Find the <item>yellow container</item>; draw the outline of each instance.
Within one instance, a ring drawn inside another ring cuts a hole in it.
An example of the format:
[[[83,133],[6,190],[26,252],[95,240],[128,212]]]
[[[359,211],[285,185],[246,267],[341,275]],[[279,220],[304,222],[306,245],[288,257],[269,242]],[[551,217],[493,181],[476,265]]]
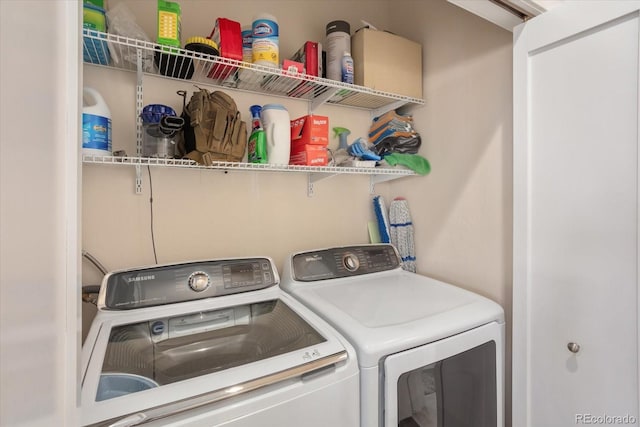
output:
[[[177,47],[181,47],[181,9],[179,3],[162,0],[158,0],[158,13],[157,17],[158,21],[158,25],[157,42],[160,44]]]
[[[83,6],[83,28],[89,29],[102,32],[106,32],[106,20],[105,13],[104,9],[89,3],[85,3]]]

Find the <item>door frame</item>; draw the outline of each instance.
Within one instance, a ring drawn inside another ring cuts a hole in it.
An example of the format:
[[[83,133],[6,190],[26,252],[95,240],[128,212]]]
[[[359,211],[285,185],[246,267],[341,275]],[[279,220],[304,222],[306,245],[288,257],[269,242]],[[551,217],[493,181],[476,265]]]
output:
[[[514,28],[513,80],[514,88],[514,110],[513,123],[514,129],[513,168],[513,303],[512,372],[512,426],[531,426],[530,411],[531,396],[529,391],[531,382],[530,369],[530,359],[531,308],[529,304],[532,284],[530,278],[530,209],[528,187],[530,172],[529,156],[531,147],[531,134],[528,105],[529,89],[529,63],[530,53],[624,16],[640,13],[640,1],[610,1],[564,2],[552,10]],[[640,360],[638,366],[638,396],[640,396]],[[639,242],[637,262],[640,266],[640,244]],[[637,308],[640,308],[640,292],[638,292]],[[640,344],[640,328],[638,328],[638,341]],[[640,135],[640,116],[639,123],[638,135]],[[640,176],[638,187],[640,193]]]

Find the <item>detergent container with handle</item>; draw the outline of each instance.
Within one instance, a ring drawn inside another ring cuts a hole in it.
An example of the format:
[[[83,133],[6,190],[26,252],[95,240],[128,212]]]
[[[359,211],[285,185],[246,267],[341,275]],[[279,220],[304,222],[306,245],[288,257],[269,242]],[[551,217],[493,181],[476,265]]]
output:
[[[284,106],[279,104],[267,104],[263,106],[261,114],[262,122],[266,137],[267,147],[267,156],[269,164],[288,165],[289,163],[291,140],[290,121],[290,117],[288,112]]]
[[[92,88],[84,87],[83,92],[82,151],[82,155],[108,156],[112,156],[112,123],[110,110],[102,97],[98,91]]]

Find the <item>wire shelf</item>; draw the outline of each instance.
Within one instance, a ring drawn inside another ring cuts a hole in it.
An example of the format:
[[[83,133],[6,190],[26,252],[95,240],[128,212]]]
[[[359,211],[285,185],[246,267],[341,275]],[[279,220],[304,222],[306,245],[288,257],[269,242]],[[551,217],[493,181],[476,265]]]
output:
[[[83,58],[85,63],[137,72],[137,52],[142,51],[143,73],[174,79],[187,80],[196,83],[310,101],[313,109],[324,103],[384,112],[407,104],[424,105],[424,100],[385,92],[332,80],[244,62],[184,49],[169,47],[150,42],[87,29],[83,29]]]
[[[341,174],[391,175],[402,176],[416,175],[412,170],[401,167],[374,167],[323,166],[281,165],[263,164],[236,162],[215,162],[209,166],[201,165],[194,161],[186,159],[174,159],[146,157],[105,156],[89,155],[83,155],[83,162],[91,164],[106,164],[130,166],[157,166],[196,169],[258,171],[289,172],[302,172],[332,175]]]

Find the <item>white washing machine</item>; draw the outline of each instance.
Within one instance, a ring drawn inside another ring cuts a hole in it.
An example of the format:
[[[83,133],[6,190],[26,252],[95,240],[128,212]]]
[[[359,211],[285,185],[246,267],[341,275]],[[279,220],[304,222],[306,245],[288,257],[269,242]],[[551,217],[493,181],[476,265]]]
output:
[[[329,322],[353,344],[357,352],[361,379],[361,426],[366,427],[382,426],[459,427],[502,427],[504,423],[504,316],[502,308],[493,301],[449,284],[402,270],[397,252],[393,246],[384,244],[342,247],[308,251],[292,255],[284,267],[281,287]]]
[[[271,259],[266,257],[201,261],[151,267],[110,273],[103,278],[98,301],[98,310],[82,349],[82,377],[81,408],[83,425],[224,426],[244,427],[267,426],[359,426],[359,372],[354,348],[328,324],[278,287],[279,277]]]

